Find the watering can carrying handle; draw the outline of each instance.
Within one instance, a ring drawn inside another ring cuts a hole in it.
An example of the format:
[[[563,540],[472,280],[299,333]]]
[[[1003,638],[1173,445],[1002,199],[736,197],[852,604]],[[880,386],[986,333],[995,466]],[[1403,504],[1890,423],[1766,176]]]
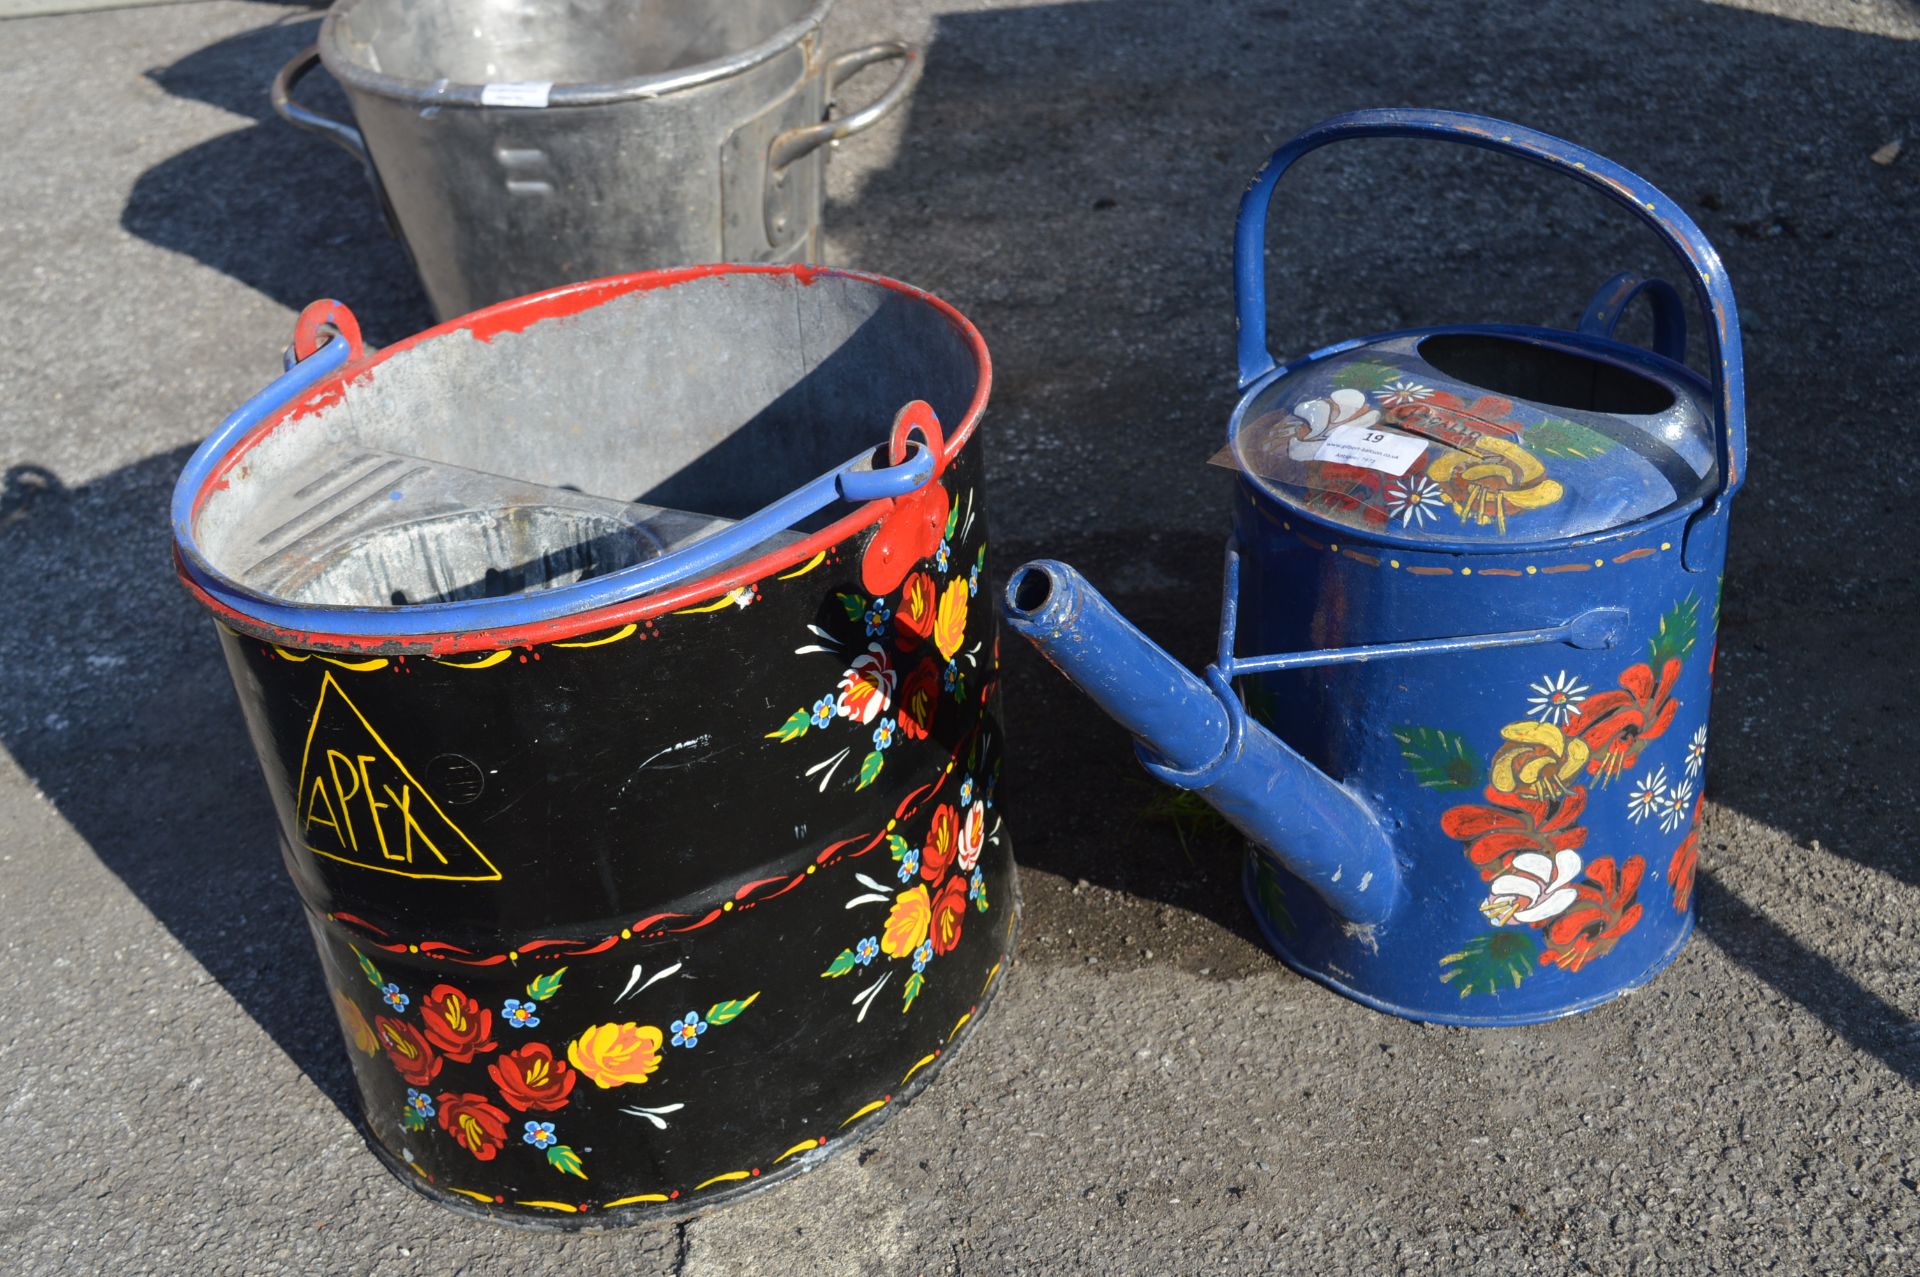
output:
[[[283,374],[227,417],[192,455],[175,485],[171,510],[178,560],[190,579],[222,605],[270,625],[303,632],[336,633],[345,619],[356,636],[390,638],[484,627],[518,627],[588,611],[664,590],[739,558],[773,536],[838,501],[859,504],[902,497],[937,479],[946,466],[944,436],[933,408],[921,400],[911,401],[897,413],[886,446],[886,465],[874,465],[870,448],[728,527],[669,554],[559,590],[403,608],[314,607],[262,599],[216,573],[200,553],[193,532],[194,515],[205,485],[230,452],[254,429],[300,394],[364,354],[356,319],[344,304],[330,299],[312,303],[300,315]]]
[[[872,127],[904,101],[920,79],[924,66],[923,53],[916,45],[897,40],[878,43],[839,54],[829,62],[825,77],[828,100],[840,84],[865,67],[883,61],[898,60],[904,63],[886,90],[869,105],[848,115],[782,132],[770,143],[768,165],[776,173],[822,145],[848,138]]]
[[[1567,174],[1603,192],[1649,225],[1690,268],[1691,281],[1708,322],[1706,331],[1716,406],[1716,451],[1722,486],[1708,509],[1716,509],[1740,486],[1745,464],[1744,375],[1741,336],[1734,295],[1719,256],[1700,229],[1676,203],[1637,175],[1590,151],[1544,133],[1483,116],[1460,112],[1407,109],[1376,109],[1333,116],[1298,135],[1273,154],[1252,181],[1242,199],[1236,225],[1234,262],[1240,384],[1243,389],[1279,366],[1267,347],[1265,244],[1271,194],[1281,175],[1304,155],[1332,142],[1361,138],[1405,138],[1450,141],[1511,155]]]
[[[1625,311],[1636,297],[1645,294],[1653,320],[1652,349],[1658,354],[1677,363],[1685,363],[1686,321],[1682,300],[1677,290],[1665,280],[1624,270],[1607,281],[1593,295],[1578,325],[1580,333],[1610,339]]]

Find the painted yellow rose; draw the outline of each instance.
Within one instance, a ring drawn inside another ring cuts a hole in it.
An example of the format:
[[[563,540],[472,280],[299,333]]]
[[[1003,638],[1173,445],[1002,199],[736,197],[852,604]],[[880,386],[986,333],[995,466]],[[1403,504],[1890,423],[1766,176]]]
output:
[[[931,920],[931,898],[927,886],[923,884],[900,892],[897,896],[881,937],[881,946],[888,955],[897,958],[907,957],[927,939]]]
[[[1544,798],[1564,793],[1566,783],[1588,762],[1590,750],[1584,739],[1566,737],[1559,728],[1549,723],[1524,720],[1504,726],[1500,734],[1506,742],[1492,758],[1490,777],[1494,788],[1502,793],[1516,793],[1537,798]]]
[[[659,1066],[663,1034],[658,1028],[630,1023],[596,1025],[586,1030],[568,1046],[567,1055],[573,1067],[603,1089],[631,1083],[643,1083]]]
[[[1473,443],[1474,451],[1448,451],[1428,465],[1427,477],[1440,485],[1461,520],[1472,519],[1480,525],[1496,522],[1504,534],[1508,513],[1544,508],[1560,500],[1564,489],[1559,482],[1547,477],[1544,464],[1531,453],[1511,441],[1485,436]]]
[[[375,1055],[380,1049],[379,1042],[372,1027],[356,1004],[343,992],[334,989],[333,995],[339,1019],[346,1037],[353,1047],[368,1055]]]
[[[940,598],[933,630],[935,643],[942,656],[950,660],[954,659],[964,642],[969,602],[968,581],[963,577],[957,577],[947,585]]]

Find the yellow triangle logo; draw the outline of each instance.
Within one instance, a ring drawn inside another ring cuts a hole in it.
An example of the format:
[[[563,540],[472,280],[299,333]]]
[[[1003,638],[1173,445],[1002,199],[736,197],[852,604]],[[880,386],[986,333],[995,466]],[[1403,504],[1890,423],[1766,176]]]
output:
[[[461,881],[497,881],[503,876],[443,811],[383,740],[330,673],[326,670],[307,738],[295,797],[303,844],[314,854],[351,865],[417,879]]]

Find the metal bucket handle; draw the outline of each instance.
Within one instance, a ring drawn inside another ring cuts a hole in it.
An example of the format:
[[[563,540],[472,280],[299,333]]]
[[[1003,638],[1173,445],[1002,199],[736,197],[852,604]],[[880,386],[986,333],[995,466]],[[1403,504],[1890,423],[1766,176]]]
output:
[[[776,173],[826,143],[842,140],[871,128],[905,100],[919,80],[924,69],[923,51],[911,43],[896,40],[878,43],[839,54],[829,61],[825,76],[825,90],[830,102],[836,87],[865,67],[884,61],[899,60],[903,65],[885,91],[869,105],[848,115],[782,132],[771,141],[768,154],[769,169]]]
[[[280,629],[383,638],[488,628],[515,628],[590,611],[656,592],[698,576],[748,553],[763,541],[840,500],[855,504],[897,499],[935,480],[945,463],[940,426],[931,406],[916,400],[900,409],[886,445],[889,466],[874,467],[874,449],[867,449],[726,528],[673,553],[574,584],[535,593],[394,608],[307,606],[264,599],[217,572],[198,550],[192,522],[202,489],[246,435],[302,392],[363,354],[357,322],[342,302],[327,300],[311,304],[300,314],[288,370],[226,418],[189,459],[174,489],[171,512],[179,561],[190,580],[223,607]]]
[[[1716,250],[1684,210],[1641,177],[1595,153],[1545,133],[1484,116],[1461,112],[1407,109],[1375,109],[1334,116],[1299,134],[1272,155],[1243,194],[1236,225],[1234,261],[1240,385],[1243,389],[1279,367],[1267,345],[1265,242],[1271,193],[1283,173],[1302,156],[1331,142],[1370,137],[1444,140],[1504,153],[1562,172],[1600,190],[1649,225],[1690,268],[1690,278],[1705,316],[1716,417],[1715,447],[1722,487],[1695,518],[1696,522],[1719,513],[1744,478],[1746,443],[1742,341],[1733,291]]]
[[[1577,328],[1583,334],[1611,339],[1618,322],[1635,297],[1645,294],[1653,320],[1652,349],[1664,358],[1685,364],[1686,318],[1680,295],[1674,287],[1664,279],[1646,276],[1634,271],[1622,271],[1606,281],[1592,296]]]
[[[398,237],[397,221],[362,134],[356,127],[320,113],[295,100],[292,95],[294,86],[321,63],[317,45],[310,45],[287,62],[275,76],[270,89],[270,101],[275,112],[288,123],[333,141],[357,160],[372,187],[389,231]]]

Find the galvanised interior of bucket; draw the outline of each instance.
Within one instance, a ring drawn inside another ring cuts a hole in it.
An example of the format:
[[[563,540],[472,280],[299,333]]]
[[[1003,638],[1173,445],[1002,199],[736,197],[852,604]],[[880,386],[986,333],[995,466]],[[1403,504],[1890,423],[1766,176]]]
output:
[[[881,1120],[927,1080],[973,1025],[1004,968],[1018,903],[1009,841],[994,800],[1000,757],[997,661],[976,428],[991,378],[984,344],[951,307],[891,281],[805,268],[724,267],[626,277],[512,302],[347,364],[273,410],[236,415],[192,461],[175,498],[182,577],[212,611],[279,818],[284,859],[307,908],[376,1147],[407,1183],[448,1204],[532,1227],[600,1227],[685,1213],[803,1169]]]
[[[615,82],[682,71],[708,63],[726,61],[773,41],[795,26],[816,27],[832,0],[643,0],[568,0],[563,5],[546,0],[354,0],[335,7],[339,17],[331,34],[334,48],[358,67],[396,80],[464,84],[543,81],[561,85]]]

